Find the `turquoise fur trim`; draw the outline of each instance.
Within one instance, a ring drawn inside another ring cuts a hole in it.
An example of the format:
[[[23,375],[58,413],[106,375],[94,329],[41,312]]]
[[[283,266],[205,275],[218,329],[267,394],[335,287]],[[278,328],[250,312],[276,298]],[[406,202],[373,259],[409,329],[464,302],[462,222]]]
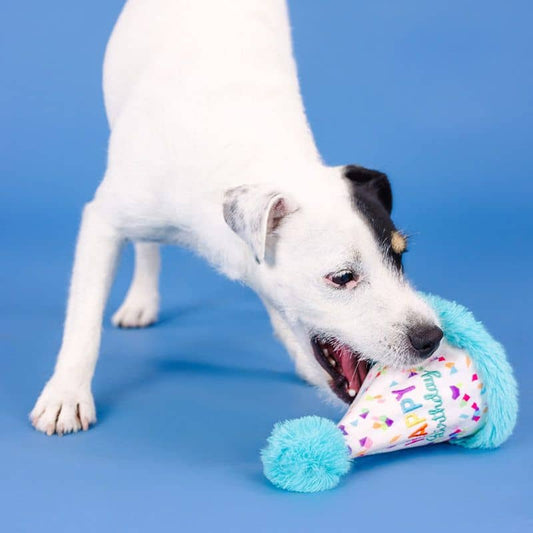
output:
[[[488,408],[487,419],[483,427],[474,434],[463,439],[458,439],[452,442],[468,448],[494,448],[502,444],[511,434],[516,423],[518,408],[518,391],[511,367],[507,361],[505,351],[502,345],[492,338],[483,325],[475,319],[472,313],[463,306],[430,294],[422,294],[437,313],[446,340],[452,345],[467,351],[474,361],[485,388]]]
[[[350,465],[350,454],[341,432],[333,422],[327,419],[316,416],[308,416],[297,419],[277,423],[274,428],[266,446],[261,453],[265,476],[275,485],[286,490],[309,493],[318,492],[332,488],[337,485],[341,477],[348,472]]]

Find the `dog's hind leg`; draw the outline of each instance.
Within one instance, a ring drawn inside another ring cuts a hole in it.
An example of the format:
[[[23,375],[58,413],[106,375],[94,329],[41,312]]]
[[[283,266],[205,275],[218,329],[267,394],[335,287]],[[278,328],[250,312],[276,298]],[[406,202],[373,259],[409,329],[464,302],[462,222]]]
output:
[[[83,214],[77,243],[62,344],[53,375],[44,388],[29,417],[35,428],[50,435],[54,433],[62,434],[88,429],[89,425],[96,421],[95,408],[91,390],[91,383],[100,347],[102,316],[123,239],[113,226],[100,211],[97,204],[93,202],[86,205]]]
[[[124,301],[112,318],[113,324],[118,327],[129,328],[145,327],[157,321],[159,306],[159,292],[160,252],[158,243],[138,242],[134,244],[135,254],[135,263],[133,279]]]

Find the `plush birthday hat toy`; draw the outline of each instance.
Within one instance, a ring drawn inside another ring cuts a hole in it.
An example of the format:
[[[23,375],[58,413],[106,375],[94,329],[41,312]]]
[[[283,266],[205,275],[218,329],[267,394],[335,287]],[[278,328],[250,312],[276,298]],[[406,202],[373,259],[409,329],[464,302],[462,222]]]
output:
[[[491,337],[481,323],[477,322],[467,308],[427,294],[427,299],[437,313],[445,337],[436,353],[422,366],[401,370],[375,365],[368,374],[357,396],[340,422],[336,424],[325,418],[309,416],[276,424],[262,455],[265,476],[275,485],[283,489],[300,492],[317,492],[334,487],[349,470],[352,460],[366,455],[388,452],[446,441],[471,448],[494,448],[504,442],[512,433],[517,417],[517,387],[503,347]]]

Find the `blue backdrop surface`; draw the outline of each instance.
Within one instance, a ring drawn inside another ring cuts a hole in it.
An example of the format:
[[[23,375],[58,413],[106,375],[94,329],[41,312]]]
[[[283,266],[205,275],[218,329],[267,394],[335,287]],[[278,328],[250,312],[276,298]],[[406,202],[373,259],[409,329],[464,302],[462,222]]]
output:
[[[224,279],[186,251],[164,249],[162,318],[157,326],[141,331],[119,331],[109,326],[109,315],[119,304],[131,275],[131,252],[126,253],[108,305],[101,356],[94,383],[99,422],[90,432],[50,439],[32,430],[26,416],[51,370],[60,340],[65,298],[80,210],[103,175],[108,134],[101,93],[101,65],[106,42],[123,0],[88,2],[3,1],[0,10],[0,172],[2,189],[0,208],[2,298],[0,309],[0,527],[2,531],[286,531],[525,531],[533,526],[531,503],[533,413],[531,403],[533,365],[526,334],[531,333],[533,226],[531,219],[533,94],[531,3],[526,1],[451,0],[447,2],[385,1],[290,2],[297,60],[310,122],[327,163],[357,163],[388,171],[395,190],[395,220],[413,237],[406,270],[417,287],[466,304],[507,347],[522,390],[520,421],[515,434],[505,446],[494,452],[469,451],[445,445],[362,459],[336,491],[310,496],[287,494],[273,488],[263,479],[258,453],[276,420],[310,414],[336,417],[338,413],[320,401],[314,390],[297,379],[282,347],[272,337],[266,313],[251,291]]]

